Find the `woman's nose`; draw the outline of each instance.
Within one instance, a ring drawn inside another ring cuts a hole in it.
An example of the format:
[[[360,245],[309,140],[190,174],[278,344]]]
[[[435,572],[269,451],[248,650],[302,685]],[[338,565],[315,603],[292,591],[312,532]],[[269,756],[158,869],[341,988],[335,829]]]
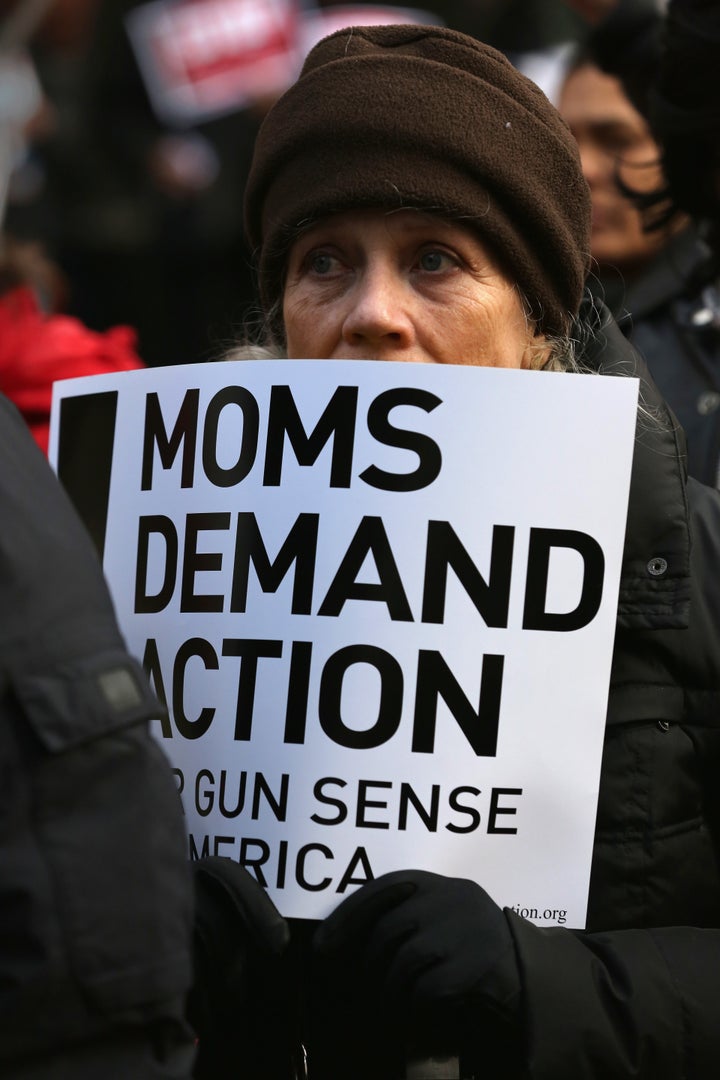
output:
[[[364,344],[400,348],[410,345],[414,336],[413,322],[409,307],[406,284],[399,272],[389,265],[366,267],[359,275],[349,296],[349,306],[343,325],[343,339],[347,344],[355,346]]]

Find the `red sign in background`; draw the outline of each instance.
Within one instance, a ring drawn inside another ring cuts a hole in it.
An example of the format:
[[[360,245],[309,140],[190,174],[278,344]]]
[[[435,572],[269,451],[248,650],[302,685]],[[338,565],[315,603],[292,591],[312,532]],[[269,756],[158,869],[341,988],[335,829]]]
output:
[[[302,60],[311,46],[326,34],[349,25],[401,22],[438,22],[434,16],[411,8],[368,5],[343,6],[322,11],[300,4],[295,0],[155,0],[131,11],[127,19],[128,32],[155,111],[161,119],[174,124],[191,124],[282,94],[297,76]]]

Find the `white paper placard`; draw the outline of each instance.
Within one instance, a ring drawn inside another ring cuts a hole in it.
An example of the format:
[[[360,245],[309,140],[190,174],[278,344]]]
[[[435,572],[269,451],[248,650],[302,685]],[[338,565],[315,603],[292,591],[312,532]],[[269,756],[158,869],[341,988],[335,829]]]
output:
[[[104,522],[104,566],[128,646],[144,663],[170,714],[154,731],[173,764],[186,813],[190,855],[227,855],[251,867],[285,916],[322,918],[362,881],[393,869],[412,867],[476,879],[496,900],[542,925],[584,926],[635,423],[637,380],[459,366],[333,361],[250,361],[160,368],[56,383],[49,454],[69,488],[84,495],[86,461],[102,474],[101,448],[85,454],[79,419],[111,407]]]

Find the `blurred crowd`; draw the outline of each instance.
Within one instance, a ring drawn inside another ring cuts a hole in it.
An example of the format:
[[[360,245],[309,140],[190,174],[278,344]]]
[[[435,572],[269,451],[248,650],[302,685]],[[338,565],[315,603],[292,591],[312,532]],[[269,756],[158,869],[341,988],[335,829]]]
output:
[[[150,88],[153,74],[139,60],[127,17],[162,5],[120,0],[46,0],[25,41],[12,44],[16,63],[24,59],[26,111],[14,148],[5,219],[6,231],[17,239],[40,243],[59,274],[54,290],[43,301],[101,332],[119,323],[130,324],[137,331],[139,355],[149,365],[203,361],[222,353],[253,303],[251,260],[242,232],[241,198],[256,130],[273,92],[220,110],[161,112]],[[420,3],[409,8],[393,7],[391,15],[412,21],[418,14],[483,38],[511,55],[556,47],[584,33],[584,21],[560,0],[450,0]],[[28,0],[1,0],[0,15],[6,22]],[[336,15],[344,23],[348,8],[327,4],[311,14]],[[195,7],[223,8],[216,0],[195,0]],[[355,4],[353,19],[365,9],[377,18],[378,8]],[[296,72],[288,59],[284,74],[288,83]],[[248,3],[244,7],[262,11],[263,4]]]

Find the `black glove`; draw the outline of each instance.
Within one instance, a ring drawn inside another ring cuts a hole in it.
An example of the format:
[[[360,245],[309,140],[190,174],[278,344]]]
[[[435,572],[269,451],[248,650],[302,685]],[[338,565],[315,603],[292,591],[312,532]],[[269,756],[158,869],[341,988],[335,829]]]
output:
[[[194,1076],[213,1080],[292,1076],[289,1060],[296,1034],[292,1029],[292,988],[285,977],[284,958],[289,939],[288,926],[256,879],[239,864],[227,858],[211,857],[193,862],[195,890],[194,953],[194,981],[188,1004],[188,1018],[198,1037],[198,1054]]]
[[[389,873],[363,886],[338,906],[319,928],[314,939],[317,962],[326,966],[327,983],[339,989],[353,984],[356,1003],[376,1002],[376,1017],[383,1017],[386,1029],[401,1032],[412,1052],[478,1054],[486,1064],[497,1056],[507,1064],[519,1030],[520,980],[512,937],[504,913],[480,886],[465,879],[449,878],[423,871],[410,870]]]

